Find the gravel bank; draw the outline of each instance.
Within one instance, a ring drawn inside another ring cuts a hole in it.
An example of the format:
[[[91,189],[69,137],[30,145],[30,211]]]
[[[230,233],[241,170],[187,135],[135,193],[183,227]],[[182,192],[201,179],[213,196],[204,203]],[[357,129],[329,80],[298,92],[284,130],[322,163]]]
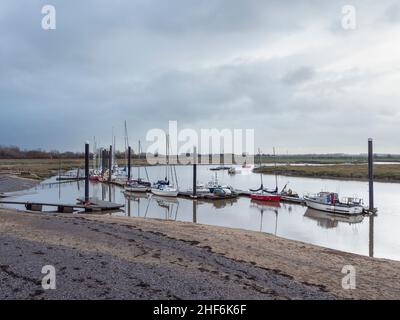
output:
[[[115,217],[107,215],[74,215],[27,213],[0,208],[0,299],[7,299],[117,299],[346,299],[400,299],[400,262],[364,257],[289,240],[262,233],[188,223],[137,218]],[[41,267],[47,264],[54,265],[57,271],[57,291],[43,291],[40,286]],[[341,272],[344,265],[354,265],[356,272],[356,290],[344,290],[341,285],[344,276]]]
[[[335,295],[327,292],[321,287],[300,282],[285,274],[258,266],[249,261],[238,260],[213,252],[211,248],[189,239],[176,239],[161,233],[164,224],[158,220],[161,232],[145,231],[135,225],[135,220],[126,223],[114,218],[87,216],[49,215],[26,213],[0,209],[0,299],[336,299]],[[57,276],[57,289],[45,291],[41,288],[41,267],[50,264],[56,268]]]

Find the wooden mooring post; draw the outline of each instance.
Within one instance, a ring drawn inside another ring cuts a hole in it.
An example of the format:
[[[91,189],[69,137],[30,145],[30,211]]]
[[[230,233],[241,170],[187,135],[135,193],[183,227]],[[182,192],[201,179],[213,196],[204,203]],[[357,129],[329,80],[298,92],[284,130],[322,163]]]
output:
[[[108,167],[109,171],[108,182],[111,182],[112,178],[112,151],[113,153],[112,149],[112,145],[110,145],[109,152],[109,157],[108,161],[109,159]]]
[[[85,203],[88,203],[89,201],[89,144],[90,143],[86,142],[85,147]]]
[[[127,167],[128,171],[128,183],[131,179],[131,148],[129,145],[128,150],[128,159],[127,163],[128,169]]]
[[[369,209],[370,213],[373,213],[375,209],[374,204],[374,167],[373,169],[374,164],[373,143],[373,141],[371,137],[368,141],[368,169],[369,189]]]
[[[193,198],[197,198],[197,149],[198,148],[194,147],[193,158],[193,194]]]

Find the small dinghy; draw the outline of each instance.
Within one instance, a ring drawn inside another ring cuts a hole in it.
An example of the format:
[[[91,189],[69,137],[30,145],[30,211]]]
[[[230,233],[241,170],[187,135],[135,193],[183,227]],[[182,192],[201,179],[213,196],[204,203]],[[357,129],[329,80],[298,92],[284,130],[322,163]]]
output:
[[[362,199],[352,198],[344,198],[341,202],[337,193],[327,192],[321,192],[317,194],[310,196],[305,196],[304,199],[308,207],[316,210],[340,214],[355,215],[362,214],[364,210]]]
[[[280,193],[281,197],[282,200],[288,202],[303,204],[304,203],[304,199],[301,197],[300,197],[298,193],[293,191],[291,188],[287,189],[287,187],[289,183],[287,183],[284,187]]]

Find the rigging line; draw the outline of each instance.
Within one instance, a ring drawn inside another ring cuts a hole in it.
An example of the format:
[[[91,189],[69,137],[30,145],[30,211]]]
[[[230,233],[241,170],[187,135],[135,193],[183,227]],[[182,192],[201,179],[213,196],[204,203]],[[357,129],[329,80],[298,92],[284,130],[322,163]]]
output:
[[[176,187],[179,191],[179,188],[177,176],[175,164],[173,167],[175,176],[176,183]]]

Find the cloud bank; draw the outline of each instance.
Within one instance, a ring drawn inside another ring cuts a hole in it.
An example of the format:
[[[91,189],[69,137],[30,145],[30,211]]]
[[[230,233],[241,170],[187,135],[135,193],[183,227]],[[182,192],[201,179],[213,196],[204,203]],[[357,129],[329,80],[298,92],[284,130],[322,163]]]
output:
[[[355,30],[346,30],[341,27],[342,5],[350,4],[339,1],[292,1],[188,0],[78,1],[51,1],[57,11],[57,30],[45,31],[41,28],[41,8],[47,1],[6,1],[0,3],[0,114],[2,121],[0,128],[0,144],[46,149],[79,150],[85,140],[92,140],[94,135],[104,145],[110,144],[113,126],[119,146],[123,147],[123,122],[127,120],[130,141],[143,140],[148,129],[166,128],[169,120],[177,120],[181,128],[255,128],[257,146],[267,153],[275,146],[281,153],[342,152],[364,152],[367,138],[375,137],[377,152],[400,153],[397,141],[400,131],[400,92],[397,88],[400,78],[400,46],[397,41],[400,35],[400,6],[394,1],[351,1],[356,10],[357,26]]]

